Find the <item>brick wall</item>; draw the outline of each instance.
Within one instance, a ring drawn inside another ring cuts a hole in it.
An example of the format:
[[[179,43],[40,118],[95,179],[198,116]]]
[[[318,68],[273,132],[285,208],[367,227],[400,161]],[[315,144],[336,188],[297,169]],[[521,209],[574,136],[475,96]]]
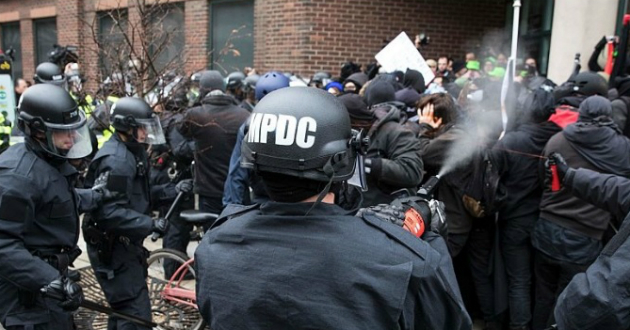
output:
[[[208,29],[209,23],[208,6],[208,2],[204,0],[198,0],[192,1],[188,0],[185,4],[185,38],[187,62],[185,68],[186,72],[194,72],[203,69],[207,66],[208,58]]]
[[[2,0],[0,6],[0,24],[11,22],[20,21],[21,45],[22,49],[23,69],[23,75],[27,80],[32,80],[35,66],[35,51],[33,39],[33,28],[32,19],[37,18],[41,18],[55,16],[57,13],[49,11],[55,6],[57,0],[41,0],[35,1],[13,0]]]
[[[502,30],[505,24],[505,0],[478,0],[474,1],[454,0],[255,0],[254,11],[254,66],[261,72],[276,69],[293,72],[309,77],[313,72],[323,70],[336,74],[343,62],[350,60],[363,64],[373,62],[373,56],[392,38],[403,30],[412,36],[423,31],[431,37],[431,43],[423,52],[424,58],[435,58],[439,53],[459,58],[463,56],[464,51],[481,42],[484,36],[493,31]],[[79,44],[83,70],[89,79],[88,90],[97,90],[98,59],[92,39],[91,25],[98,29],[97,21],[93,19],[97,11],[134,5],[135,0],[3,0],[0,9],[0,23],[20,19],[24,76],[30,79],[35,71],[32,18],[56,16],[59,44]],[[210,0],[185,0],[185,51],[186,71],[191,72],[206,67],[208,60],[208,8]],[[129,8],[130,23],[138,17],[134,9]],[[175,2],[184,0],[169,0]]]
[[[422,31],[431,37],[431,45],[422,51],[425,58],[435,58],[442,53],[460,59],[466,50],[483,41],[484,34],[504,28],[505,22],[505,0],[493,0],[462,1],[454,0],[280,0],[256,1],[255,12],[255,66],[261,71],[276,69],[298,72],[306,77],[317,71],[323,70],[338,73],[341,64],[348,60],[366,64],[374,61],[373,56],[390,40],[402,31],[406,31],[412,39]]]

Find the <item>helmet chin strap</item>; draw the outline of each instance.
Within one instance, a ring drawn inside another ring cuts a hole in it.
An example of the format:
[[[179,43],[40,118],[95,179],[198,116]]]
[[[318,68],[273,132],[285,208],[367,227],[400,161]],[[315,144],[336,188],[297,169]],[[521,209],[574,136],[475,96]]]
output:
[[[328,193],[329,192],[333,182],[333,178],[335,177],[335,172],[334,168],[332,164],[332,156],[327,162],[324,167],[324,172],[328,174],[329,176],[329,180],[324,188],[319,194],[316,200],[313,204],[305,214],[305,216],[308,216],[311,211],[318,205],[320,204],[323,199]]]

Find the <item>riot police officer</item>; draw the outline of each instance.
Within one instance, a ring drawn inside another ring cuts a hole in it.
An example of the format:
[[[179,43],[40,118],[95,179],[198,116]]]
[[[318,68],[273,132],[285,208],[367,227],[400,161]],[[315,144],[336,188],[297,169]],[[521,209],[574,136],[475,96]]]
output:
[[[85,157],[91,150],[85,115],[66,91],[59,87],[47,84],[32,86],[24,93],[18,106],[18,126],[25,136],[25,142],[10,146],[0,157],[0,255],[3,265],[0,269],[0,320],[5,329],[74,329],[71,311],[78,309],[83,297],[82,288],[65,276],[68,267],[81,252],[77,245],[79,234],[79,213],[95,208],[101,197],[94,190],[75,190],[72,185],[78,174],[67,160]],[[42,289],[49,294],[64,298],[61,304],[42,295]]]
[[[105,204],[84,218],[84,232],[90,261],[100,285],[110,306],[114,309],[146,319],[151,319],[150,304],[146,282],[147,271],[146,266],[147,251],[142,244],[145,237],[153,231],[163,235],[169,223],[164,219],[152,220],[150,215],[151,203],[174,198],[177,189],[167,185],[149,187],[149,172],[146,145],[164,143],[164,137],[159,120],[148,104],[139,98],[125,97],[117,101],[112,108],[111,120],[116,132],[103,146],[98,152],[90,165],[86,179],[86,186],[92,186],[96,178],[107,175],[109,181],[125,187],[127,198]],[[109,320],[108,329],[138,329],[136,325],[128,321],[111,316]]]
[[[350,120],[342,103],[325,91],[312,88],[284,88],[269,93],[257,105],[250,120],[248,132],[243,141],[243,165],[252,168],[261,175],[271,201],[263,204],[246,207],[227,207],[212,229],[207,231],[195,254],[197,273],[197,301],[200,312],[211,328],[240,329],[470,329],[472,325],[459,296],[457,285],[449,283],[448,274],[452,275],[452,266],[448,266],[443,255],[399,226],[383,221],[373,222],[370,218],[358,217],[334,204],[341,183],[353,176],[357,145],[362,140],[351,132]]]
[[[55,64],[51,62],[43,62],[36,67],[36,71],[34,77],[35,84],[52,84],[61,87],[66,90],[68,90],[67,80],[64,74],[59,67]]]

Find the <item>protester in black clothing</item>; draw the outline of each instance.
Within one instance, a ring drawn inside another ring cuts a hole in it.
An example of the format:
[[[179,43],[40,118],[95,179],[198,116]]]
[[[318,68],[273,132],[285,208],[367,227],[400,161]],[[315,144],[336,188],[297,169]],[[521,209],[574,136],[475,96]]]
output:
[[[568,283],[575,274],[585,271],[602,249],[602,238],[610,220],[609,213],[574,196],[565,189],[555,192],[545,185],[540,207],[540,219],[536,222],[532,236],[532,242],[535,250],[536,302],[533,319],[533,329],[543,329],[553,323],[553,307],[558,294]],[[612,112],[610,101],[600,96],[591,96],[580,104],[578,122],[568,126],[560,133],[553,136],[546,145],[544,155],[547,156],[555,152],[563,154],[569,166],[590,169],[596,171],[630,177],[630,140],[622,135],[610,117]]]
[[[501,248],[508,278],[510,321],[510,329],[527,329],[531,320],[531,280],[532,276],[531,261],[532,250],[531,243],[531,231],[539,216],[538,212],[542,191],[538,170],[539,160],[536,156],[541,154],[548,140],[562,129],[548,120],[554,109],[554,99],[552,93],[539,89],[531,93],[525,101],[522,111],[516,119],[516,128],[508,133],[496,143],[492,150],[492,158],[501,174],[501,182],[507,191],[507,197],[499,210],[499,233]]]
[[[608,96],[608,87],[603,77],[593,72],[581,72],[563,85],[557,87],[554,91],[554,96],[558,105],[554,113],[549,120],[564,128],[568,125],[576,122],[578,118],[578,109],[581,103],[588,97],[593,95]]]
[[[358,139],[351,131],[349,118],[343,105],[332,95],[316,88],[285,88],[272,92],[260,101],[253,113],[248,133],[243,142],[243,165],[251,167],[261,175],[272,201],[249,207],[227,207],[214,227],[206,233],[195,254],[197,273],[197,301],[200,313],[212,328],[241,329],[471,329],[472,324],[462,305],[457,286],[452,280],[453,275],[450,260],[431,245],[441,240],[430,242],[417,238],[397,225],[369,217],[358,217],[334,204],[337,194],[338,186],[353,176]]]
[[[411,131],[400,125],[401,111],[391,104],[394,100],[394,89],[391,84],[383,80],[376,78],[367,87],[366,96],[369,113],[364,115],[367,120],[352,120],[354,129],[365,129],[365,134],[370,140],[365,162],[367,177],[368,191],[363,194],[363,206],[368,206],[391,202],[395,198],[390,194],[397,190],[405,188],[413,190],[421,184],[423,168],[419,143]]]
[[[416,104],[420,99],[426,88],[424,79],[421,73],[415,70],[407,69],[404,76],[403,80],[403,84],[404,88],[396,92],[395,97],[396,101],[402,102],[409,108],[415,109]]]
[[[199,210],[219,214],[223,208],[222,201],[224,185],[228,172],[230,157],[235,144],[239,128],[248,117],[250,113],[237,105],[232,97],[224,94],[225,88],[223,79],[218,71],[207,71],[202,74],[200,85],[200,92],[203,97],[200,106],[187,110],[178,131],[185,137],[195,141],[194,192],[199,195]]]
[[[467,267],[457,270],[460,282],[463,276],[470,276],[476,292],[478,305],[486,322],[486,328],[491,329],[497,325],[495,306],[494,287],[490,270],[491,252],[493,247],[494,221],[486,217],[478,218],[471,213],[464,203],[464,188],[473,176],[473,159],[449,169],[447,173],[443,174],[436,191],[436,197],[445,203],[445,210],[448,226],[448,246],[451,256],[456,259],[461,253]],[[452,151],[464,152],[481,149],[484,143],[472,132],[474,127],[464,121],[452,97],[444,93],[437,93],[423,98],[419,105],[420,139],[422,157],[428,177],[441,173]],[[471,151],[471,157],[478,161],[478,154]]]
[[[368,81],[368,77],[365,73],[361,72],[357,72],[352,74],[347,78],[343,82],[343,89],[345,93],[358,93],[361,89]]]

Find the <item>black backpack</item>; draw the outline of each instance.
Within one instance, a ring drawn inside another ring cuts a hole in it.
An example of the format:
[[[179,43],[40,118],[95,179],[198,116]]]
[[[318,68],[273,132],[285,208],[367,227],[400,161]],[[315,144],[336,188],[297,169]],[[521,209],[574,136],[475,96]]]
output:
[[[470,215],[477,218],[483,218],[496,212],[505,200],[507,196],[507,191],[500,181],[500,174],[496,166],[492,162],[486,149],[480,148],[473,157],[469,165],[471,170],[467,179],[463,182],[462,193],[463,204]]]

